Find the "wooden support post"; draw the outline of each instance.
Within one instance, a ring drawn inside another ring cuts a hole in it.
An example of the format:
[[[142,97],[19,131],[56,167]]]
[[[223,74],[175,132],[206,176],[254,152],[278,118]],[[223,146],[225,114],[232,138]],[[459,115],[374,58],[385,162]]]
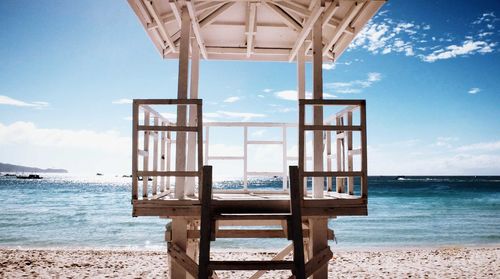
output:
[[[361,164],[361,168],[363,176],[362,178],[361,185],[361,196],[366,199],[367,197],[368,192],[367,169],[367,133],[366,126],[367,128],[366,119],[366,105],[364,100],[360,108],[360,124],[362,128],[361,137],[361,160],[362,160]]]
[[[287,130],[285,125],[283,125],[282,130],[282,165],[283,175],[282,179],[283,179],[282,183],[283,189],[285,192],[287,189],[287,164],[288,160],[287,159]]]
[[[202,193],[202,202],[200,234],[199,266],[198,278],[203,279],[209,278],[211,272],[207,269],[210,259],[210,249],[212,218],[211,199],[212,201],[212,166],[204,166],[203,170]]]
[[[343,135],[345,135],[346,131],[337,131],[336,134],[336,153],[337,171],[345,171],[345,159],[343,155],[344,155],[344,139]],[[336,192],[341,193],[345,193],[345,177],[337,177],[336,180]],[[342,126],[344,125],[343,116],[337,116],[336,119],[336,125],[338,126]]]
[[[187,99],[188,95],[189,63],[190,37],[191,24],[189,14],[185,5],[181,10],[181,17],[182,21],[181,28],[178,80],[178,99]],[[181,217],[172,219],[172,243],[176,245],[181,252],[186,252],[187,244],[187,220]],[[186,132],[176,132],[176,171],[186,171]],[[186,279],[186,270],[174,260],[171,260],[170,278]],[[186,126],[187,118],[187,105],[177,105],[177,126]],[[185,177],[176,177],[175,192],[175,198],[180,199],[184,198]]]
[[[190,34],[191,24],[189,15],[186,7],[184,6],[181,10],[181,16],[182,20],[181,33],[180,46],[178,80],[178,99],[187,99],[189,72],[189,60]],[[186,171],[186,132],[176,132],[176,171]],[[182,199],[184,198],[185,182],[186,182],[185,177],[176,177],[175,192],[175,198]],[[186,122],[187,105],[177,105],[177,126],[186,126]]]
[[[187,246],[187,219],[180,217],[172,219],[172,244],[178,246],[177,251],[185,254]],[[174,278],[185,279],[186,277],[186,271],[183,266],[179,264],[174,260],[170,256],[170,278]]]
[[[191,66],[190,89],[190,99],[198,99],[198,90],[199,68],[199,59],[200,57],[199,46],[193,38],[191,46],[192,50],[191,59]],[[196,140],[198,135],[194,133],[189,133],[188,136],[187,161],[187,170],[193,171],[197,169],[196,158]],[[189,126],[197,126],[197,108],[194,104],[189,107]],[[193,177],[186,178],[185,194],[188,196],[193,196],[194,194],[195,178]]]
[[[327,164],[327,171],[332,171],[332,157],[331,138],[331,131],[327,131],[326,138],[326,144]],[[327,176],[327,189],[328,191],[332,191],[333,189],[333,179],[330,175],[328,178]]]
[[[313,99],[322,99],[323,95],[322,60],[322,15],[320,15],[317,21],[314,23],[312,31],[313,49]],[[313,218],[309,220],[310,229],[311,251],[310,255],[314,258],[318,254],[328,247],[327,243],[328,235],[327,218]],[[323,171],[323,131],[313,131],[313,149],[314,171]],[[324,177],[313,177],[313,198],[323,198],[324,192]],[[323,108],[316,105],[313,109],[313,124],[318,125],[323,125]],[[328,269],[326,265],[316,271],[313,277],[315,279],[324,279],[328,278]],[[324,5],[324,1],[320,0],[320,5]]]

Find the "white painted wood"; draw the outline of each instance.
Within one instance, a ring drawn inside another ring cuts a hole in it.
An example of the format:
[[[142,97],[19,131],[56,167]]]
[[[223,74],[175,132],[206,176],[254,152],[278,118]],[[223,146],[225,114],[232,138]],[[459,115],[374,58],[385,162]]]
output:
[[[158,136],[158,132],[154,132],[155,137],[153,139],[153,171],[157,171],[158,169],[158,156],[159,152],[158,147],[158,141],[159,137]],[[152,185],[152,195],[156,195],[157,194],[158,184],[158,177],[154,176],[153,178]],[[154,124],[156,127],[159,123],[159,119],[156,117],[154,117]]]
[[[186,2],[186,6],[190,17],[194,35],[198,44],[199,50],[201,53],[204,59],[208,59],[207,51],[205,47],[204,39],[203,38],[201,32],[201,28],[199,25],[194,6],[191,0],[187,0]]]
[[[282,168],[282,180],[283,190],[287,190],[288,186],[287,171],[288,167],[287,156],[287,132],[286,127],[283,127],[282,130]]]
[[[322,65],[322,57],[321,53],[322,43],[322,17],[318,16],[316,21],[313,24],[313,30],[312,34],[313,44],[313,98],[316,100],[323,100],[323,88]],[[323,131],[314,131],[313,136],[313,149],[314,171],[323,171]],[[313,198],[323,198],[324,181],[323,178],[313,178]],[[323,124],[323,110],[321,106],[315,106],[313,109],[313,123],[317,125]]]
[[[347,15],[336,28],[332,36],[329,40],[327,44],[323,47],[323,55],[327,55],[326,54],[332,47],[335,44],[346,28],[357,14],[364,4],[364,2],[353,2],[351,7],[348,12]],[[338,57],[335,58],[338,59]]]
[[[191,56],[191,65],[190,86],[190,90],[189,99],[197,99],[198,97],[199,66],[199,61],[200,55],[199,50],[199,46],[196,41],[192,41],[191,48],[192,51]],[[197,141],[198,133],[188,133],[187,162],[187,170],[196,170],[198,167],[196,161],[197,145]],[[197,126],[197,106],[192,104],[189,108],[189,126]],[[193,196],[195,187],[195,178],[190,177],[186,179],[185,194],[188,196]]]
[[[257,4],[253,3],[249,3],[247,7],[247,14],[248,12],[247,21],[246,34],[247,54],[248,59],[253,52],[254,46],[254,39],[256,31]]]
[[[149,13],[153,18],[157,24],[159,33],[161,34],[162,38],[167,44],[172,52],[176,53],[176,49],[174,44],[170,36],[166,30],[165,27],[162,22],[159,18],[158,13],[155,8],[153,2],[148,0],[143,0],[144,3],[149,12]]]
[[[296,40],[288,58],[289,62],[293,61],[304,41],[311,31],[313,27],[313,26],[321,15],[325,7],[324,6],[324,1],[320,1],[317,3],[319,3],[315,8],[311,14],[311,15],[307,20],[304,25],[304,27],[301,31]],[[320,59],[323,60],[322,56]]]
[[[244,190],[247,190],[248,188],[248,127],[245,126],[244,129],[244,140],[243,144],[244,146],[243,151],[244,149],[244,156],[243,154],[244,160],[244,167],[243,182],[243,186]]]
[[[178,77],[178,93],[177,95],[178,99],[187,99],[188,95],[189,64],[190,33],[191,25],[190,18],[186,7],[183,7],[181,11],[182,23],[181,31],[180,50]],[[186,171],[186,133],[182,132],[176,132],[176,171]],[[185,177],[176,177],[175,192],[175,197],[179,199],[184,198],[185,192]],[[187,111],[186,106],[177,106],[177,126],[186,126],[187,122]]]

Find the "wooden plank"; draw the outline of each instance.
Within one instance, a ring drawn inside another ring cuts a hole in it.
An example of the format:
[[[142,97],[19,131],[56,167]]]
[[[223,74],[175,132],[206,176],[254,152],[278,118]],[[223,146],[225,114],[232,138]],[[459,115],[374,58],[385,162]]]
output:
[[[364,175],[362,171],[308,171],[303,173],[304,177],[321,177],[334,176],[339,177],[337,176],[345,177],[356,176],[360,176]]]
[[[283,259],[293,251],[293,243],[288,245],[278,253],[271,259],[272,261],[281,260]],[[266,271],[265,271],[262,270],[258,271],[250,277],[248,278],[251,279],[257,279],[264,275]]]
[[[304,105],[318,105],[322,106],[329,105],[355,105],[360,106],[365,103],[365,100],[359,99],[309,99],[301,101]]]
[[[302,25],[286,12],[278,6],[273,3],[265,2],[261,2],[266,6],[278,16],[283,22],[284,23],[293,30],[299,32],[303,31]]]
[[[246,157],[242,156],[209,156],[208,159],[211,160],[242,160]]]
[[[305,267],[305,271],[306,277],[308,277],[314,274],[319,268],[324,267],[325,267],[330,260],[333,256],[333,254],[330,249],[330,247],[327,247],[317,254],[310,260],[307,263]]]
[[[194,42],[192,42],[191,47],[191,63],[190,90],[189,99],[198,99],[199,66],[199,57],[200,59],[199,46]],[[187,141],[187,170],[200,170],[196,161],[197,145],[197,134],[189,133]],[[189,108],[189,121],[188,119],[189,126],[197,126],[197,106],[192,104]],[[185,194],[188,196],[194,196],[195,181],[195,177],[190,177],[186,179]]]
[[[348,27],[352,20],[357,14],[364,4],[364,2],[351,2],[353,3],[346,15],[335,29],[335,30],[332,36],[328,41],[326,45],[324,46],[322,52],[325,56],[339,38],[347,27]]]
[[[180,11],[175,0],[169,0],[169,4],[171,8],[171,9],[176,21],[177,21],[179,29],[181,26],[181,22],[182,22],[180,14]]]
[[[248,188],[248,128],[246,125],[244,128],[243,143],[244,156],[243,154],[244,159],[243,164],[244,164],[243,169],[243,187],[246,191]]]
[[[203,28],[208,25],[215,21],[217,18],[219,16],[226,11],[236,3],[233,2],[229,2],[225,3],[210,13],[205,16],[200,16],[200,27]]]
[[[200,175],[199,171],[138,171],[138,175],[144,177],[144,181],[147,176],[163,176],[182,177],[195,177]]]
[[[321,131],[361,131],[363,126],[359,125],[327,125],[317,124],[315,125],[304,125],[304,130]]]
[[[139,105],[183,105],[181,104],[188,105],[201,105],[203,100],[199,99],[134,99],[134,102],[138,104]],[[184,81],[187,85],[187,80]],[[187,97],[187,92],[186,95]]]
[[[207,267],[211,270],[291,270],[295,267],[293,261],[274,261],[269,261],[211,261]]]
[[[189,65],[190,34],[191,26],[190,18],[186,7],[184,6],[181,11],[182,23],[181,32],[179,62],[178,79],[178,88],[177,99],[187,99],[188,95]],[[176,171],[186,171],[186,133],[182,132],[176,132]],[[186,126],[187,122],[187,110],[186,106],[177,106],[177,125],[181,127]],[[185,177],[176,177],[175,192],[175,197],[180,198],[184,197],[185,193],[184,189],[186,180]]]
[[[143,180],[143,189],[142,194],[143,198],[147,198],[148,194],[148,179],[147,175],[145,178],[138,170],[138,176],[142,176]],[[149,140],[150,142],[149,135],[150,131],[144,131],[143,142],[143,149],[145,152],[149,152]],[[151,124],[150,123],[150,114],[147,110],[144,113],[144,126],[146,127]],[[143,170],[147,171],[149,167],[149,156],[144,156],[143,159]],[[139,130],[140,125],[136,128]]]
[[[287,130],[285,126],[283,126],[282,131],[282,168],[283,172],[282,179],[282,188],[285,192],[287,189],[287,142]]]
[[[180,252],[185,253],[187,246],[187,220],[184,218],[173,218],[171,223],[172,231],[172,240],[171,244],[175,245],[179,248],[175,248]],[[170,257],[170,274],[171,278],[177,278],[182,279],[186,278],[186,269],[174,259],[175,258]]]
[[[211,272],[208,267],[210,260],[210,246],[212,226],[212,209],[211,205],[212,199],[212,166],[204,166],[203,169],[202,194],[201,201],[202,199],[201,212],[200,238],[199,259],[199,267],[198,278],[202,279],[209,278]]]
[[[294,270],[294,274],[297,279],[305,279],[304,247],[303,244],[302,217],[301,209],[302,205],[303,197],[303,189],[300,183],[299,170],[297,166],[289,166],[290,184],[290,204],[291,210],[292,240],[294,244],[294,251],[293,256],[295,269]]]
[[[196,132],[198,131],[197,127],[176,126],[155,126],[139,125],[138,128],[139,131],[166,131],[185,132]],[[185,108],[183,108],[180,105],[179,110],[184,110],[185,112]]]
[[[313,56],[313,99],[318,100],[323,100],[323,86],[322,57],[321,53],[322,41],[322,19],[321,14],[322,8],[316,20],[312,22]],[[323,131],[318,129],[313,132],[313,167],[314,171],[323,171]],[[313,179],[313,197],[320,198],[323,196],[324,184],[323,178],[317,177]],[[317,106],[313,108],[313,123],[320,126],[323,122],[323,106]],[[317,9],[324,6],[324,1],[322,5],[318,5]],[[308,125],[304,125],[304,129],[306,130]]]
[[[306,21],[303,28],[300,32],[293,46],[288,59],[290,63],[294,59],[305,40],[313,28],[313,25],[315,25],[320,17],[325,7],[324,5],[324,1],[319,1],[318,4]],[[320,26],[321,28],[321,22],[319,22]],[[318,35],[321,37],[321,33]],[[319,58],[322,60],[322,57]],[[313,33],[314,35],[314,30]],[[322,40],[321,38],[319,39]]]
[[[159,15],[156,9],[153,4],[153,1],[145,0],[143,0],[143,2],[156,23],[157,23],[158,30],[162,37],[162,38],[166,43],[169,47],[172,52],[177,52],[174,43],[166,30],[162,21],[160,20]]]
[[[158,169],[158,152],[159,154],[158,147],[158,131],[153,134],[156,135],[153,139],[153,171],[157,171]],[[154,175],[152,183],[152,195],[156,195],[157,194],[158,184],[158,177]],[[154,124],[156,127],[159,123],[159,120],[156,116],[154,119]]]
[[[167,244],[169,256],[179,265],[183,268],[192,276],[196,278],[198,275],[198,265],[178,246],[175,244],[169,243]]]
[[[246,32],[247,58],[249,58],[253,52],[254,47],[254,43],[253,43],[256,32],[257,14],[257,7],[255,3],[250,3],[247,5],[246,28]]]
[[[133,103],[133,111],[132,115],[133,119],[132,124],[132,200],[137,200],[138,198],[138,177],[137,173],[138,169],[138,137],[139,137],[137,128],[139,119],[138,114],[139,112],[137,103]]]
[[[348,152],[347,161],[347,170],[350,171],[354,171],[353,156],[353,135],[352,131],[348,131],[347,134],[347,148]],[[354,177],[348,177],[347,179],[348,193],[353,195],[354,191]],[[350,110],[347,114],[347,124],[350,126],[354,125],[353,124],[353,114]]]
[[[187,0],[185,3],[190,17],[193,30],[197,42],[202,55],[204,59],[208,59],[207,51],[205,47],[204,39],[203,38],[201,32],[201,27],[200,27],[194,6],[191,0]]]
[[[160,162],[160,171],[166,171],[166,140],[167,140],[165,131],[163,131],[159,133],[161,133],[160,140],[160,155],[161,153]],[[165,177],[161,176],[160,179],[160,192],[161,192],[165,191],[166,187],[165,181]],[[165,125],[164,121],[163,123],[162,121],[162,125]]]
[[[362,176],[361,187],[361,196],[365,198],[367,198],[368,192],[368,177],[367,173],[368,169],[367,163],[368,165],[367,158],[367,131],[366,126],[367,128],[366,119],[366,106],[364,102],[361,106],[360,113],[360,123],[362,127],[361,136],[361,147],[362,151],[361,162],[361,170],[363,174]]]

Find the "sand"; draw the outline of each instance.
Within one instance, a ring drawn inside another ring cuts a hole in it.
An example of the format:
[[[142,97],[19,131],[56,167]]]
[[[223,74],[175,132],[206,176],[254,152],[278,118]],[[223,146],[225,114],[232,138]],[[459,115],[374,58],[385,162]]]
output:
[[[455,247],[427,248],[404,248],[380,250],[346,251],[334,251],[334,257],[329,264],[329,278],[500,278],[500,246],[473,248]],[[0,278],[153,278],[168,278],[167,254],[159,251],[67,249],[0,249]],[[273,254],[269,252],[230,252],[219,251],[212,253],[215,259],[229,258],[233,259],[269,259]],[[224,272],[219,278],[247,278],[251,273]],[[261,278],[287,278],[287,272],[276,272],[267,274]]]

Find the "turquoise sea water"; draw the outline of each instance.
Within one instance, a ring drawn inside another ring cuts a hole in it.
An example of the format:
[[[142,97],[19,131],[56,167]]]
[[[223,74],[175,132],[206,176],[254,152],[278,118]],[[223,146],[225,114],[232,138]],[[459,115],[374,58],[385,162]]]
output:
[[[0,246],[13,247],[81,247],[104,248],[141,248],[152,249],[164,247],[164,227],[168,220],[151,217],[131,218],[130,189],[130,178],[97,177],[87,178],[78,178],[66,176],[51,176],[40,180],[20,180],[9,177],[0,177]],[[408,177],[403,180],[397,180],[393,177],[369,177],[369,216],[359,217],[340,217],[329,222],[329,226],[335,231],[338,243],[330,243],[334,248],[406,246],[467,245],[479,245],[500,244],[500,177]],[[271,248],[284,245],[284,240],[229,240],[217,241],[216,247],[247,248]],[[281,187],[281,180],[255,180],[252,187]],[[239,183],[232,180],[217,184],[220,187]]]

